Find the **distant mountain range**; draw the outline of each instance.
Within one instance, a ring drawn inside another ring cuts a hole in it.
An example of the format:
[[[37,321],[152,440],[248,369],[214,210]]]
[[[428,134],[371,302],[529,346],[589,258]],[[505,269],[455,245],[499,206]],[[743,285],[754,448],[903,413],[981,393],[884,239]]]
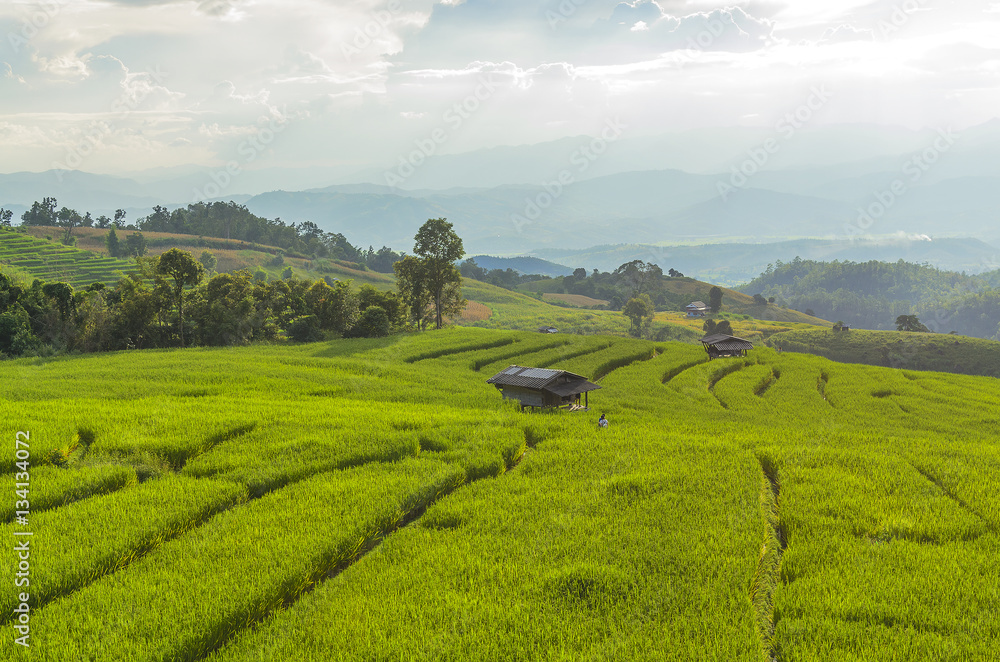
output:
[[[796,255],[833,260],[821,252],[835,245],[834,255],[856,259],[923,259],[943,267],[976,270],[996,254],[989,244],[1000,240],[1000,123],[995,122],[953,134],[862,126],[802,131],[787,139],[754,129],[730,129],[651,136],[624,136],[598,157],[580,160],[579,151],[591,138],[570,138],[536,145],[498,148],[431,158],[398,188],[384,186],[384,170],[374,169],[352,174],[333,169],[285,168],[242,172],[223,186],[210,169],[180,168],[135,173],[131,178],[67,171],[0,175],[0,205],[19,215],[34,201],[50,195],[63,205],[98,215],[124,207],[130,220],[149,213],[154,205],[183,206],[206,194],[244,204],[256,214],[289,222],[313,221],[325,230],[340,232],[357,245],[409,250],[417,227],[428,218],[446,217],[455,224],[469,254],[534,255],[557,260],[560,251],[582,252],[599,245],[645,244],[769,243],[779,250],[670,248],[674,268],[703,277],[714,276],[731,283],[757,274],[748,270]],[[835,242],[810,253],[776,243],[798,238],[822,238]],[[921,237],[934,239],[926,247],[920,242],[842,243],[860,237]],[[778,150],[762,158],[759,146],[776,139]],[[587,267],[614,268],[593,252]],[[942,244],[944,237],[973,239],[968,244]]]

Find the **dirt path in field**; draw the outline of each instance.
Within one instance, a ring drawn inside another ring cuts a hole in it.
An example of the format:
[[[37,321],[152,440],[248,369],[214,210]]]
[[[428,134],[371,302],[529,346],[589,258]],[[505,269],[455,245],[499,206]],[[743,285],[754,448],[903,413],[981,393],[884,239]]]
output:
[[[787,544],[784,530],[780,520],[780,487],[777,465],[769,458],[760,456],[759,460],[763,476],[761,494],[761,506],[767,525],[758,563],[750,590],[750,597],[754,610],[763,651],[772,662],[780,662],[780,644],[776,641],[775,634],[777,624],[774,619],[774,595],[781,583],[781,560]]]

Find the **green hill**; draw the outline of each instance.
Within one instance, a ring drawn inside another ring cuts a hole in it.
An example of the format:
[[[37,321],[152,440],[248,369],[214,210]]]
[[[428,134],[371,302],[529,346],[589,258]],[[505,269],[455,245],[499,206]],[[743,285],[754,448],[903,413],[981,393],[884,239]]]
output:
[[[318,280],[327,277],[343,280],[352,279],[358,284],[367,283],[386,291],[395,287],[393,276],[368,270],[354,263],[325,258],[283,256],[279,262],[276,255],[283,252],[280,248],[243,242],[181,234],[154,232],[142,232],[147,242],[149,255],[158,255],[174,247],[192,252],[197,258],[205,249],[217,257],[218,263],[216,270],[222,274],[244,269],[252,271],[262,270],[272,279],[281,278],[286,267],[291,267],[295,276],[310,280]],[[52,238],[60,236],[61,228],[37,226],[25,228],[25,234],[11,232],[0,234],[0,238],[10,235],[16,245],[17,237],[34,240],[38,249],[55,253],[75,250],[76,260],[111,260],[125,271],[134,270],[134,264],[126,260],[115,260],[105,257],[107,230],[95,228],[77,228],[73,230],[77,241],[75,249],[68,249]],[[88,276],[76,273],[76,261],[62,263],[62,270],[48,270],[36,268],[33,264],[26,267],[11,263],[32,277],[69,282],[75,286]],[[116,281],[112,271],[107,271],[105,282],[110,284]],[[118,230],[119,239],[124,238],[130,231]]]
[[[0,574],[30,573],[29,596],[0,591],[3,613],[28,613],[32,660],[401,660],[895,660],[991,660],[1000,623],[1000,496],[996,489],[1000,387],[995,379],[834,363],[815,356],[757,348],[746,358],[708,361],[700,348],[685,344],[461,328],[376,339],[294,345],[147,351],[8,361],[0,364],[0,416],[8,423],[10,450],[0,461],[6,481],[30,484],[30,509],[11,498],[0,507],[6,539],[30,545],[30,555],[0,554]],[[598,380],[589,411],[523,412],[485,380],[508,364],[562,368]],[[0,641],[0,659],[27,659],[12,620],[11,634]],[[597,428],[598,413],[606,413],[611,427]]]
[[[20,274],[29,280],[35,279],[66,282],[79,289],[95,282],[102,282],[109,285],[118,281],[121,272],[127,273],[135,270],[135,264],[131,261],[99,256],[91,251],[65,246],[52,241],[13,231],[0,231],[0,264],[7,270]]]
[[[803,352],[822,356],[836,361],[917,370],[925,370],[1000,377],[1000,342],[950,334],[916,333],[907,332],[854,330],[837,332],[830,329],[798,329],[776,334],[770,337],[769,344],[784,351]]]
[[[832,323],[814,316],[772,304],[756,304],[752,296],[733,289],[723,287],[723,301],[722,312],[750,316],[759,320],[832,326]],[[682,312],[689,303],[698,300],[708,303],[713,284],[687,277],[665,278],[657,285],[656,300],[663,302],[658,305],[658,310]],[[518,289],[527,293],[541,293],[550,294],[567,292],[563,279],[556,278],[527,282]]]
[[[630,321],[619,311],[590,310],[555,305],[526,294],[505,289],[470,279],[463,279],[463,296],[470,301],[484,306],[487,310],[486,314],[460,317],[457,321],[460,325],[498,329],[534,331],[543,326],[555,327],[562,333],[627,335]],[[704,334],[678,324],[667,322],[657,322],[653,329],[654,336],[666,340],[696,340]]]

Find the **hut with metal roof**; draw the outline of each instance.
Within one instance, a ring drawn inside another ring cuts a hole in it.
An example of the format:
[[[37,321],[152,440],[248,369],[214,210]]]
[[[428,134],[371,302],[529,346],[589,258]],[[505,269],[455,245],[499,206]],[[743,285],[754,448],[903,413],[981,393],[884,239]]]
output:
[[[730,335],[724,334],[711,334],[699,340],[704,346],[708,354],[710,359],[728,357],[739,357],[746,356],[747,352],[753,349],[753,345],[750,341]]]
[[[504,399],[513,399],[519,401],[521,408],[528,407],[546,408],[553,407],[568,407],[572,409],[587,409],[589,405],[588,392],[602,388],[584,377],[564,370],[524,367],[512,365],[486,381],[501,391]],[[580,406],[581,394],[585,403]]]
[[[701,301],[694,301],[687,305],[685,309],[688,317],[704,317],[710,310],[709,306]]]

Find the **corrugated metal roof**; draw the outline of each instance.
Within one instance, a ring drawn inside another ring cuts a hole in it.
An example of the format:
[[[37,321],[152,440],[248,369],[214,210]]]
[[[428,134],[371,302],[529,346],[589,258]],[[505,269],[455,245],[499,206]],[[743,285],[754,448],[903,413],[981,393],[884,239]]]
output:
[[[711,346],[723,351],[742,350],[754,349],[752,343],[748,341],[740,339],[736,339],[732,340],[726,340],[715,343]]]
[[[540,368],[515,366],[511,366],[488,379],[487,383],[498,385],[523,387],[525,388],[543,390],[552,383],[561,377],[566,377],[572,380],[580,380],[587,382],[584,377],[566,371]]]
[[[521,377],[545,379],[549,379],[560,374],[563,371],[540,368],[528,368],[519,373]]]
[[[753,344],[748,340],[725,334],[713,334],[700,339],[700,342],[706,345],[712,346],[718,349],[726,351],[748,349],[753,349]]]
[[[708,308],[708,307],[704,302],[700,301],[696,301],[689,304],[685,307],[689,308],[693,307],[698,308]]]

